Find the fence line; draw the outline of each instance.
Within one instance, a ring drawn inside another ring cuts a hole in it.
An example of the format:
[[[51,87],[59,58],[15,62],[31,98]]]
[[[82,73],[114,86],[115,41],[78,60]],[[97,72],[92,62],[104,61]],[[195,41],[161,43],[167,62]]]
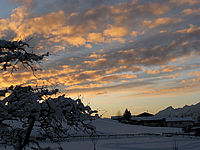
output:
[[[109,139],[124,138],[129,138],[141,136],[156,136],[169,137],[180,136],[184,137],[195,138],[200,139],[200,137],[195,136],[191,134],[179,133],[163,133],[159,134],[145,133],[141,133],[137,134],[118,134],[102,135],[97,135],[90,137],[92,136],[74,136],[68,137],[65,139],[69,141],[80,140],[91,140],[92,138],[97,140],[102,139]]]

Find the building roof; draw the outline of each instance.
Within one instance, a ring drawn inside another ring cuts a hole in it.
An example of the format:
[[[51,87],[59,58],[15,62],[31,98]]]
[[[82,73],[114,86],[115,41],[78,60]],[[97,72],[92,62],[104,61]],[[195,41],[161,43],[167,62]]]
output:
[[[131,117],[131,120],[142,121],[143,120],[145,121],[150,120],[148,121],[153,120],[163,120],[164,118],[157,117],[151,116],[153,117],[139,117],[133,116],[135,117]]]
[[[155,115],[145,112],[143,113],[142,113],[136,116],[137,117],[150,117]]]

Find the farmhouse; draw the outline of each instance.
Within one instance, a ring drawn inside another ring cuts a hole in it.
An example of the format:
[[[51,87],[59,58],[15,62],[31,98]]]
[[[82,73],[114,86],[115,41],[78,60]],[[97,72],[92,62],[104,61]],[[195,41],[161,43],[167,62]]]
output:
[[[192,118],[190,117],[187,117],[183,118],[165,118],[166,120],[166,126],[169,127],[178,127],[182,128],[186,126],[192,126],[194,122]]]
[[[159,127],[157,126],[161,127],[166,126],[165,123],[165,119],[163,118],[149,117],[131,117],[131,119],[130,119],[132,123],[132,124],[136,124],[141,125],[148,126]]]
[[[142,125],[146,126],[161,127],[175,127],[182,128],[188,126],[193,126],[194,122],[192,118],[190,117],[179,118],[177,117],[172,118],[170,117],[158,117],[154,116],[151,114],[145,112],[136,116],[133,116],[128,120],[124,118],[122,117],[124,116],[112,116],[111,119],[120,121],[120,122],[128,124]]]
[[[155,115],[145,112],[143,113],[142,113],[136,116],[137,117],[151,117]]]

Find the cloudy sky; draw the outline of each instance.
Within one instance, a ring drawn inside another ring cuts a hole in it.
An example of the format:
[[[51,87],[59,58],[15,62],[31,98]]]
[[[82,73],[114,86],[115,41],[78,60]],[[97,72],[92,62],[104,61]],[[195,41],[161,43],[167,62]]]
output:
[[[106,112],[104,116],[106,117],[124,112],[125,108],[129,108],[133,115],[146,111],[154,113],[170,105],[177,107],[194,104],[200,101],[200,6],[200,0],[42,0],[0,0],[0,39],[13,40],[23,40],[28,41],[31,46],[29,50],[38,53],[50,52],[52,55],[45,60],[40,64],[43,71],[36,72],[34,77],[33,72],[21,69],[11,75],[9,72],[1,72],[0,79],[1,83],[0,88],[4,88],[12,84],[48,85],[54,88],[60,88],[62,93],[74,98],[81,97],[84,103],[90,105],[102,113]]]

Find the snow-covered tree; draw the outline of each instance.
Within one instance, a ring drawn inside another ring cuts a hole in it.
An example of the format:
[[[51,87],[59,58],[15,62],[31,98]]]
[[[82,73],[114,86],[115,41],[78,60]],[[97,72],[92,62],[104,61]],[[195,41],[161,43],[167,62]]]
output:
[[[60,96],[56,97],[55,95],[58,91],[57,89],[53,90],[49,90],[48,88],[38,87],[34,88],[30,86],[10,86],[10,87],[0,91],[0,96],[4,97],[0,102],[0,142],[3,144],[12,146],[16,150],[21,150],[28,146],[32,147],[34,149],[32,146],[36,145],[38,150],[40,147],[38,140],[43,139],[48,139],[53,142],[57,142],[62,140],[70,135],[68,130],[72,129],[84,131],[91,133],[95,131],[94,127],[90,125],[90,121],[94,119],[97,115],[97,112],[92,110],[89,106],[84,106],[80,99],[73,100],[73,99],[65,97],[65,95]],[[21,41],[17,42],[13,42],[1,40],[0,43],[0,63],[2,67],[2,70],[6,70],[9,67],[14,67],[19,62],[26,65],[32,69],[34,68],[33,63],[42,60],[45,55],[38,55],[26,52],[23,46],[28,46],[28,44]]]
[[[69,136],[68,129],[72,127],[77,130],[93,131],[95,129],[89,124],[89,120],[95,119],[91,115],[97,112],[91,110],[90,106],[84,106],[80,99],[74,100],[70,98],[66,98],[65,95],[54,98],[51,97],[52,95],[57,93],[58,90],[49,91],[48,89],[38,88],[35,89],[30,86],[22,87],[23,86],[18,86],[14,87],[12,86],[4,91],[11,94],[3,99],[0,104],[0,135],[1,139],[5,144],[10,145],[14,145],[15,150],[21,150],[31,142],[37,143],[37,137],[48,139],[54,142],[57,142]]]

